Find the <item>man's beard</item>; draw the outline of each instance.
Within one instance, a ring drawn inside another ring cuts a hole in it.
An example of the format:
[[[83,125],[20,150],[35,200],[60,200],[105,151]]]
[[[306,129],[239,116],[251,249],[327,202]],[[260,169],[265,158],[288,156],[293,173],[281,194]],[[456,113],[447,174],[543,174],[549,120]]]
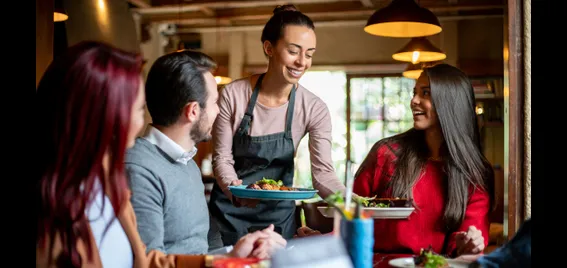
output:
[[[202,113],[199,119],[193,126],[190,132],[190,136],[195,143],[196,145],[200,142],[204,142],[209,141],[212,137],[210,134],[210,130],[211,126],[207,126],[207,121],[208,123],[207,117],[205,113]]]

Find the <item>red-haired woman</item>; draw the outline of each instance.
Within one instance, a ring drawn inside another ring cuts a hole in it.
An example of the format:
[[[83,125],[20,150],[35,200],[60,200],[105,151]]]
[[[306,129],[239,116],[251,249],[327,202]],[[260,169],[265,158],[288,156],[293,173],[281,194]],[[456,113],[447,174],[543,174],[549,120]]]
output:
[[[48,68],[38,86],[36,100],[38,108],[38,134],[39,145],[37,149],[39,170],[38,179],[38,233],[36,253],[36,267],[201,267],[216,256],[166,255],[158,251],[147,251],[137,231],[135,215],[129,200],[129,192],[124,170],[124,160],[125,150],[133,145],[135,138],[144,124],[144,113],[145,97],[140,73],[142,61],[139,55],[126,52],[98,42],[84,42],[69,48],[65,54],[54,60]],[[256,232],[241,242],[240,250],[254,250],[256,240],[269,237],[268,233]]]

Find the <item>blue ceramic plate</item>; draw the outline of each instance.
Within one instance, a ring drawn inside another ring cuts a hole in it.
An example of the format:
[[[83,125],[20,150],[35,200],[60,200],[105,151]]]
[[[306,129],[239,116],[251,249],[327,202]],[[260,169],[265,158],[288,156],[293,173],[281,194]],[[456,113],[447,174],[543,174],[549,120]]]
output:
[[[240,185],[238,186],[229,186],[229,189],[234,196],[241,198],[247,198],[269,200],[300,200],[313,198],[318,191],[314,189],[297,188],[296,187],[297,191],[262,190],[250,189],[246,189],[247,185]]]

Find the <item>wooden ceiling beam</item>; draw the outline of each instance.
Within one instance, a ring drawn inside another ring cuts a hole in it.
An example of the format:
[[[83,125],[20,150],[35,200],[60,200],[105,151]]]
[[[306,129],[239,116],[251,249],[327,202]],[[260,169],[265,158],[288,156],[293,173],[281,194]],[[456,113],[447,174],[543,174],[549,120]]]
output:
[[[239,1],[192,1],[192,2],[180,5],[171,5],[132,9],[136,12],[143,15],[156,14],[163,14],[184,12],[199,11],[204,7],[216,9],[239,8],[254,8],[262,6],[270,6],[274,7],[278,5],[291,4],[297,5],[302,4],[313,4],[311,3],[327,4],[335,2],[347,2],[360,1],[358,0],[289,0],[285,1],[281,0],[272,0],[250,1],[241,0]]]
[[[131,4],[137,6],[139,8],[151,8],[150,0],[126,0]]]
[[[183,14],[160,15],[158,16],[144,17],[144,22],[155,23],[167,23],[187,25],[198,24],[206,24],[213,23],[217,20],[226,21],[267,21],[273,14],[264,10],[250,10],[247,12],[237,12],[240,14],[249,14],[247,15],[242,15],[224,16],[227,13],[217,12],[217,18],[211,18],[198,13],[191,12]],[[310,11],[306,11],[305,14],[314,20],[336,17],[366,17],[372,15],[375,10],[371,9],[355,10],[342,10],[340,11],[328,9],[323,9]],[[456,6],[434,7],[429,8],[432,12],[437,13],[464,11],[474,11],[504,9],[505,5],[485,5],[481,6]]]
[[[359,1],[363,4],[362,5],[368,8],[373,8],[374,5],[373,4],[371,0],[361,0]]]
[[[216,15],[216,14],[215,10],[209,7],[203,7],[201,8],[201,12],[202,12],[206,15],[211,17],[215,17]]]
[[[182,28],[178,29],[177,33],[194,33],[201,32],[199,33],[214,32],[231,32],[254,31],[260,31],[264,28],[264,24],[254,24],[256,25],[233,26],[223,26],[193,27]],[[340,27],[351,26],[362,27],[366,24],[367,20],[365,19],[358,19],[354,20],[343,20],[321,21],[314,21],[316,28],[329,27]],[[495,15],[470,15],[448,16],[438,16],[440,21],[468,20],[481,19],[497,18],[501,18],[504,16],[501,14],[497,14]]]

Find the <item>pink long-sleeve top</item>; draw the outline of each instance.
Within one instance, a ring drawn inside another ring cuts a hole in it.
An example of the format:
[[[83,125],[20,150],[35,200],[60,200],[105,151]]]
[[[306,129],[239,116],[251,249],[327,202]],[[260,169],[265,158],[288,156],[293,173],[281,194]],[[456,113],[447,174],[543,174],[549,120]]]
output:
[[[336,175],[331,158],[331,142],[332,124],[329,110],[322,100],[304,87],[299,85],[296,91],[295,104],[292,125],[292,135],[296,152],[302,138],[309,132],[309,148],[311,163],[312,180],[314,188],[319,190],[319,195],[323,198],[339,190],[344,191],[345,186],[341,183]],[[245,112],[253,90],[250,77],[237,80],[225,86],[220,95],[219,102],[220,111],[213,128],[213,142],[214,146],[213,159],[213,165],[215,176],[220,187],[224,189],[233,181],[237,179],[232,152],[232,140]],[[253,121],[250,127],[250,136],[260,136],[284,132],[288,102],[278,107],[268,107],[257,101],[253,113]]]

